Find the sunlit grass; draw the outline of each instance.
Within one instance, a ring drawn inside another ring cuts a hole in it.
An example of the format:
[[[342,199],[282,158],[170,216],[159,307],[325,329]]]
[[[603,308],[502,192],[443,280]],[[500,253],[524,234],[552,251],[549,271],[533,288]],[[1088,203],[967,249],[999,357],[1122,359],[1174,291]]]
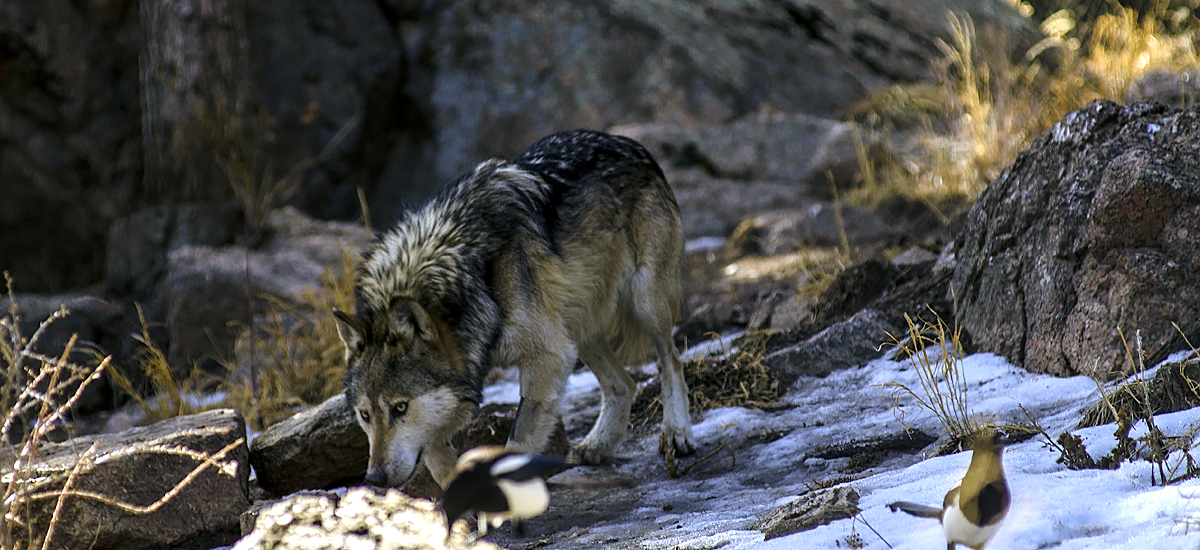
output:
[[[848,195],[851,203],[870,205],[895,194],[917,199],[938,207],[968,203],[996,178],[1034,138],[1070,112],[1098,98],[1121,102],[1130,86],[1151,71],[1177,72],[1200,66],[1196,45],[1199,30],[1190,12],[1159,9],[1140,19],[1135,11],[1117,6],[1112,14],[1102,15],[1093,22],[1085,39],[1080,39],[1072,15],[1064,10],[1048,16],[1040,26],[1045,37],[1015,62],[1009,58],[1003,36],[988,30],[978,30],[970,19],[949,15],[950,42],[938,42],[943,55],[931,66],[937,82],[894,87],[876,92],[859,104],[854,114],[871,131],[903,138],[897,154],[883,161],[869,160],[864,148],[860,156],[865,181]]]
[[[964,439],[988,425],[981,416],[971,411],[966,398],[967,384],[963,367],[963,354],[961,340],[961,330],[957,325],[950,327],[932,310],[935,321],[930,323],[912,319],[906,312],[905,317],[908,333],[902,338],[893,337],[892,345],[909,361],[917,375],[919,385],[915,388],[900,382],[888,382],[881,385],[889,392],[897,418],[904,424],[905,410],[899,405],[903,397],[911,398],[918,407],[934,414],[948,434],[953,438]]]

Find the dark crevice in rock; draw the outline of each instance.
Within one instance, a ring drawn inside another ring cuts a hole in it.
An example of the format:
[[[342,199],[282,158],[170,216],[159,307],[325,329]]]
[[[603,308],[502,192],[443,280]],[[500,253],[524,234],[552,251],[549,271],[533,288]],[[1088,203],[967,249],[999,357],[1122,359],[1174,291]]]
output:
[[[818,42],[833,46],[835,45],[825,34],[834,27],[829,22],[826,15],[815,6],[809,5],[801,6],[789,3],[783,6],[793,22],[803,30],[808,37]]]

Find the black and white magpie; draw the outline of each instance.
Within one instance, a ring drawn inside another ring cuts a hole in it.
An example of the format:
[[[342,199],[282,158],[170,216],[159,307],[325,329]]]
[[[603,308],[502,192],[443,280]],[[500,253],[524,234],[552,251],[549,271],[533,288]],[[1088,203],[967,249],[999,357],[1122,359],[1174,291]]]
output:
[[[978,433],[973,439],[973,452],[971,462],[961,483],[946,494],[941,508],[901,501],[887,505],[892,511],[901,510],[915,516],[941,519],[947,542],[947,550],[954,550],[956,543],[977,550],[982,549],[998,530],[1009,509],[1011,497],[1003,468],[1002,457],[1004,446],[1010,441],[1001,433],[990,429]]]
[[[455,476],[443,492],[442,508],[447,520],[448,537],[454,523],[459,519],[473,512],[477,515],[479,535],[486,534],[489,527],[498,527],[506,520],[512,520],[519,533],[522,520],[541,515],[549,506],[549,492],[544,479],[568,463],[564,459],[537,454],[510,452],[501,446],[481,446],[469,450],[461,455],[457,462]]]

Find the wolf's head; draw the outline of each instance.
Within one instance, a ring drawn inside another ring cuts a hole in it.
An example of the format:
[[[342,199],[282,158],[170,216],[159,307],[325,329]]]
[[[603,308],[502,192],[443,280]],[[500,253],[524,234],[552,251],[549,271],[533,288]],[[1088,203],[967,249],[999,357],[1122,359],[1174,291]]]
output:
[[[358,422],[368,437],[370,453],[366,482],[378,486],[400,486],[413,475],[427,446],[444,445],[471,417],[477,405],[477,394],[471,388],[467,371],[457,350],[454,334],[445,323],[432,316],[414,300],[398,299],[383,313],[361,316],[335,311],[338,322],[338,333],[346,347],[347,371],[345,385],[347,402],[353,409]]]

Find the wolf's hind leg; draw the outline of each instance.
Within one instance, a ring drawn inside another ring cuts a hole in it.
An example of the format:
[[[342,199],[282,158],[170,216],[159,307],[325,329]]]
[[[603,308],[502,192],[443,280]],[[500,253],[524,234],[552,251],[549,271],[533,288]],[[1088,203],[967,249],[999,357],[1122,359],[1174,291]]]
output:
[[[662,435],[660,451],[665,452],[669,446],[678,455],[687,455],[695,451],[691,427],[688,390],[680,358],[671,338],[671,330],[675,316],[674,310],[677,306],[663,289],[669,286],[658,280],[655,273],[642,266],[632,277],[632,303],[639,326],[651,341],[657,353],[663,411]]]
[[[601,411],[593,427],[585,438],[575,449],[575,454],[586,464],[599,464],[610,456],[627,432],[630,419],[630,412],[636,384],[617,359],[604,336],[597,333],[580,347],[581,357],[598,379],[602,392]]]

